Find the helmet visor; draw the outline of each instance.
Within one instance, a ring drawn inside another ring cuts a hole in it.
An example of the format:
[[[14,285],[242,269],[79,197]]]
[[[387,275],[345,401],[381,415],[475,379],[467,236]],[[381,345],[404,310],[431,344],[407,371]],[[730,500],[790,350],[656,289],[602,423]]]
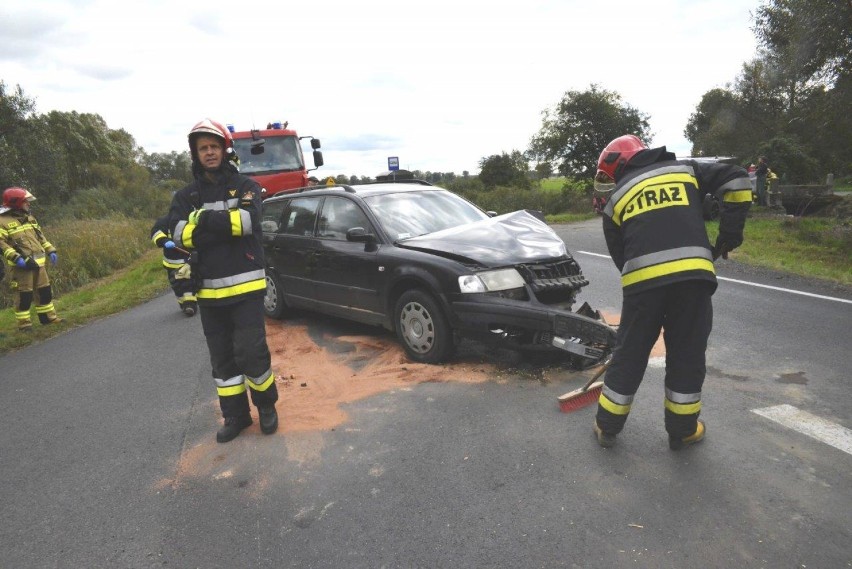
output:
[[[607,173],[599,169],[594,180],[594,187],[595,191],[604,194],[610,193],[615,188],[615,182]]]

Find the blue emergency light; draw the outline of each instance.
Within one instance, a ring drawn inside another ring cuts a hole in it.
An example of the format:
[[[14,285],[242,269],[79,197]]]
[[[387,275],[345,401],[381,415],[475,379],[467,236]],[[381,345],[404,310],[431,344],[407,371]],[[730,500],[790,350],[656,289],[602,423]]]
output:
[[[226,124],[226,127],[230,133],[234,133],[235,132],[235,128],[233,124]]]
[[[272,128],[275,129],[282,129],[282,123],[280,122],[273,122],[272,124]]]

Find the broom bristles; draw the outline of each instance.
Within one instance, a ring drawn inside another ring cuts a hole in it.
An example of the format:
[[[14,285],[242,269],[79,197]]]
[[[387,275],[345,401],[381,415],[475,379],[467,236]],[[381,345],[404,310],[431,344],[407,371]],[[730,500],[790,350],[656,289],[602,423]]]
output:
[[[560,396],[558,399],[560,407],[560,411],[567,413],[586,407],[593,404],[597,403],[602,391],[603,383],[601,380],[592,384],[586,389],[580,388]]]

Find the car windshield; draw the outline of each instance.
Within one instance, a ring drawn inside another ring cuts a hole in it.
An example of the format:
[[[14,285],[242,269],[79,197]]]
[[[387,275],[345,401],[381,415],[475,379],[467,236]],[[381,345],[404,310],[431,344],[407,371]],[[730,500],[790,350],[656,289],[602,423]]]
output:
[[[259,154],[252,154],[251,149],[252,139],[234,139],[234,148],[240,160],[240,172],[244,174],[251,174],[263,172],[296,171],[304,169],[304,165],[297,136],[268,136],[264,137],[265,142],[262,146],[255,148],[255,152],[261,151]]]
[[[395,241],[420,236],[488,218],[485,213],[465,200],[448,191],[436,190],[418,192],[404,192],[374,195],[364,198],[390,237]]]

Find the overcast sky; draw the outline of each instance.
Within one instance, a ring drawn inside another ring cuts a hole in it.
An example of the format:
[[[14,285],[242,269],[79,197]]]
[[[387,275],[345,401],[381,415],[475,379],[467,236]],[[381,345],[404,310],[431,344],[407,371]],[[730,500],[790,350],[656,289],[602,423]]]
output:
[[[663,145],[683,156],[691,149],[682,131],[704,92],[731,83],[756,52],[752,15],[760,0],[653,0],[637,1],[533,0],[428,0],[207,1],[203,2],[84,0],[6,1],[0,4],[0,77],[11,90],[18,84],[37,104],[36,112],[71,111],[101,114],[111,129],[126,129],[147,152],[184,151],[188,128],[205,116],[246,129],[285,119],[300,134],[321,138],[326,164],[318,173],[374,176],[387,168],[387,157],[398,156],[401,168],[445,172],[478,172],[481,158],[526,147],[541,127],[542,111],[555,105],[567,90],[587,90],[592,83],[621,94],[624,102],[649,115],[655,145]]]

